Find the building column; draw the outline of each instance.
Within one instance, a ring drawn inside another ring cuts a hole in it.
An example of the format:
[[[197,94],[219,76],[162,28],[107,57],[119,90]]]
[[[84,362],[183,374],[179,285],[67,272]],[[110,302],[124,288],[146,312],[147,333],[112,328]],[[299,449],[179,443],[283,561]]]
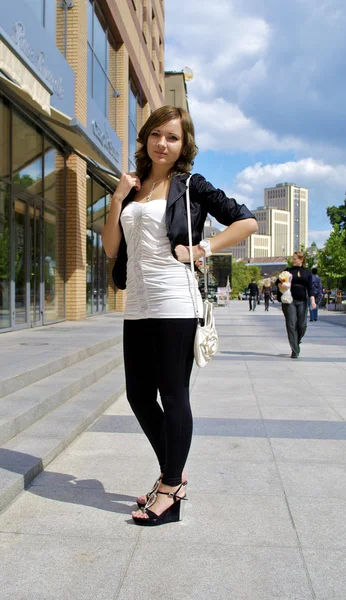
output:
[[[86,162],[73,154],[67,159],[66,180],[66,319],[71,320],[81,320],[86,318],[86,177],[87,171]],[[88,25],[87,14],[87,1],[74,1],[73,7],[67,11],[67,61],[75,73],[75,94],[74,115],[85,127],[87,124],[87,29]],[[65,12],[61,7],[61,2],[57,0],[57,45],[61,52],[64,53],[65,21]]]
[[[73,154],[69,158],[67,162],[66,201],[66,318],[69,320],[81,320],[86,318],[86,178],[87,170],[85,161]]]

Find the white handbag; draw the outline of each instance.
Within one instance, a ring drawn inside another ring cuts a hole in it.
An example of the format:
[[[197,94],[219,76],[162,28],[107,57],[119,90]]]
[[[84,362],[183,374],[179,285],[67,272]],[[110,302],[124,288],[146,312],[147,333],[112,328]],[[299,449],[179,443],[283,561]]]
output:
[[[197,326],[194,343],[194,357],[197,365],[202,368],[207,364],[210,359],[214,356],[218,349],[218,336],[215,325],[215,321],[213,313],[213,304],[206,299],[203,303],[203,315],[199,314],[196,286],[194,283],[194,303],[197,322]],[[191,219],[190,200],[190,195],[189,188],[191,175],[186,182],[187,189],[186,194],[187,212],[190,260],[192,276],[194,277],[194,269],[193,252]],[[206,268],[204,272],[206,278]],[[204,263],[205,268],[207,263]]]

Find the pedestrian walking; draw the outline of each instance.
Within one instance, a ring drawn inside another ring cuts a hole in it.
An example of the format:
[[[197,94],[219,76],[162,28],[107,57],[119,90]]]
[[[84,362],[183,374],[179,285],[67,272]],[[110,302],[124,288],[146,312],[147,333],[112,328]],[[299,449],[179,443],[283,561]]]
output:
[[[186,212],[186,186],[197,150],[194,137],[194,128],[190,115],[183,109],[165,105],[153,112],[138,134],[140,146],[135,155],[137,173],[123,174],[113,196],[109,213],[102,237],[106,255],[117,258],[112,272],[115,283],[121,289],[128,288],[124,318],[124,357],[127,397],[132,409],[151,445],[159,462],[160,475],[150,493],[136,499],[140,509],[131,513],[137,525],[157,525],[180,520],[186,485],[184,468],[189,452],[192,434],[192,417],[189,398],[189,381],[193,363],[193,346],[197,323],[193,286],[197,286],[195,277],[189,268],[188,228]],[[193,240],[193,260],[205,257],[226,247],[233,246],[257,230],[256,220],[245,205],[240,205],[222,191],[213,187],[202,175],[193,174],[190,181],[190,196]],[[205,220],[209,213],[227,228],[210,240],[201,239]],[[156,399],[159,391],[162,407]],[[202,301],[199,294],[198,302],[202,311]]]
[[[310,301],[309,306],[310,318],[310,322],[317,321],[318,319],[318,309],[320,305],[321,301],[323,297],[323,290],[321,278],[317,275],[317,268],[312,268],[311,273],[312,271],[312,289],[315,300],[316,307],[313,309]]]
[[[264,299],[265,311],[269,312],[269,302],[271,299],[272,293],[271,284],[270,280],[266,280],[264,283],[262,290],[262,294]]]
[[[256,307],[256,304],[258,300],[259,294],[259,289],[255,279],[254,278],[248,286],[249,290],[249,308],[250,312],[251,310],[255,311]]]
[[[295,252],[292,257],[292,267],[286,269],[292,276],[290,288],[293,299],[292,303],[286,304],[282,303],[282,308],[285,318],[288,340],[292,351],[291,356],[292,359],[297,359],[300,353],[300,347],[301,341],[305,334],[307,325],[307,312],[309,298],[313,309],[317,307],[315,301],[312,288],[312,273],[305,267],[306,261],[306,255],[302,252]],[[279,278],[276,282],[278,289],[278,300],[281,301],[282,293],[287,289],[281,285]]]

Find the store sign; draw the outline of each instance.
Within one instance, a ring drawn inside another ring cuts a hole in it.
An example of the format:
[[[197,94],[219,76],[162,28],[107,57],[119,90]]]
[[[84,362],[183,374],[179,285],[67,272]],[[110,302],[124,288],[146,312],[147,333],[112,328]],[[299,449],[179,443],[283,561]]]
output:
[[[92,123],[92,128],[94,136],[98,139],[101,145],[113,158],[115,162],[119,162],[119,152],[115,148],[110,137],[109,137],[105,126],[104,131],[95,119]]]
[[[88,118],[87,133],[93,142],[110,162],[113,165],[119,170],[121,170],[121,161],[122,145],[119,137],[109,123],[93,98],[89,96],[88,99]]]
[[[63,100],[64,94],[63,81],[60,75],[57,77],[51,72],[46,64],[45,53],[41,50],[37,54],[30,44],[25,36],[25,25],[20,21],[16,21],[13,26],[13,33],[11,38],[18,47],[25,55],[41,74],[46,81],[52,88],[55,94]]]
[[[74,95],[75,77],[72,69],[56,46],[55,40],[43,26],[28,4],[23,0],[18,0],[7,2],[0,0],[0,36],[12,51],[40,82],[47,85],[53,93],[51,97],[51,105],[61,111],[72,116],[74,112]]]

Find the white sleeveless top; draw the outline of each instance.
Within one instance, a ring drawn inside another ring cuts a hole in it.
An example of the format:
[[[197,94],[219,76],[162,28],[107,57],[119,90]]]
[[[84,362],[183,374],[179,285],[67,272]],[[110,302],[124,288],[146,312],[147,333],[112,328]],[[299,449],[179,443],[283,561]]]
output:
[[[154,200],[147,203],[131,202],[122,212],[121,221],[127,246],[128,261],[127,266],[127,294],[124,318],[132,320],[152,318],[196,318],[194,290],[192,286],[196,285],[200,315],[202,315],[202,301],[198,288],[197,280],[187,265],[176,260],[172,254],[165,221],[166,207],[166,200]]]

